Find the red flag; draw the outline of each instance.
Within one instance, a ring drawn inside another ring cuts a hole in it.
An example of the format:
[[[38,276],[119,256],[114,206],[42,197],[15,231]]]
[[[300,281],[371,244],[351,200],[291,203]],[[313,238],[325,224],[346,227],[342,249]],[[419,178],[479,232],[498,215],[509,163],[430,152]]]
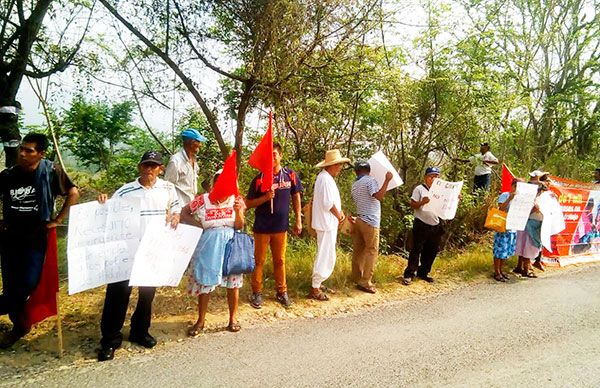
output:
[[[248,161],[249,165],[261,171],[262,175],[260,191],[265,192],[272,188],[273,180],[273,148],[272,125],[272,112],[269,112],[269,119],[267,131],[251,155]]]
[[[24,324],[28,327],[33,325],[51,316],[57,315],[57,299],[56,295],[59,289],[58,284],[57,242],[56,229],[53,228],[48,231],[46,254],[39,282],[37,286],[26,303],[24,314]]]
[[[515,177],[514,175],[507,166],[503,162],[502,166],[501,187],[501,192],[511,192],[512,182]]]
[[[213,202],[224,199],[232,195],[238,196],[239,192],[237,178],[236,155],[236,151],[234,150],[227,159],[224,164],[222,173],[219,176],[213,186],[209,194],[209,199]]]

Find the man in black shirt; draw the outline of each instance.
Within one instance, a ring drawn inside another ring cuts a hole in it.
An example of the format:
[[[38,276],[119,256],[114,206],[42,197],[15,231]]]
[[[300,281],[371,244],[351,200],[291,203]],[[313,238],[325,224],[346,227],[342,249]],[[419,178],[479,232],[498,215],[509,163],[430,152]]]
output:
[[[45,257],[47,242],[47,231],[59,225],[66,218],[69,207],[77,201],[79,194],[76,187],[62,169],[44,158],[49,141],[44,134],[30,133],[24,137],[18,152],[17,165],[0,172],[0,193],[3,203],[3,219],[0,230],[0,252],[3,292],[0,296],[0,315],[8,314],[14,328],[0,339],[0,347],[7,349],[30,330],[24,312],[26,301],[38,285]],[[65,202],[59,213],[53,217],[54,201],[57,195],[66,196]]]

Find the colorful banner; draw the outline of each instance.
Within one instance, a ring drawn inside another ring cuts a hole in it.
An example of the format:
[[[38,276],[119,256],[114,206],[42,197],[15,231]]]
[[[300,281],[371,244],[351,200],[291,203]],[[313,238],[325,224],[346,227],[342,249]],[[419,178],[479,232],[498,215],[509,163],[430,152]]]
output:
[[[543,262],[560,266],[578,263],[596,261],[600,261],[600,185],[596,185],[552,176],[550,189],[557,197],[563,213],[565,229],[551,237],[551,249],[543,249]]]

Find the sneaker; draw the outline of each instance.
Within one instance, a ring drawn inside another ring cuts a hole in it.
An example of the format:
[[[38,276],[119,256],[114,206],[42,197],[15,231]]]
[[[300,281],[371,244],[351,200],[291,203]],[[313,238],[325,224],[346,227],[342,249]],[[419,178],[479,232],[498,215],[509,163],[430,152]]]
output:
[[[276,298],[279,303],[285,308],[289,308],[291,306],[292,302],[289,298],[287,291],[282,293],[277,293]]]
[[[411,284],[412,283],[412,279],[408,277],[404,277],[406,278],[403,278],[402,283],[403,285],[407,286]]]
[[[262,294],[260,293],[252,293],[249,298],[249,301],[252,307],[259,309],[262,307],[263,301]]]

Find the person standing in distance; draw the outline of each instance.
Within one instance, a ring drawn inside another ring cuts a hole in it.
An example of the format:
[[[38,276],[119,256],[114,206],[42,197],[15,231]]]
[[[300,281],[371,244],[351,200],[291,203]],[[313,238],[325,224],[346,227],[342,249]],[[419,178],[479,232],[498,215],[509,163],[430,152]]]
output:
[[[183,144],[181,149],[171,157],[167,166],[164,177],[166,181],[173,183],[177,192],[179,201],[182,207],[186,205],[194,199],[198,190],[197,185],[199,170],[196,158],[201,146],[207,139],[199,133],[199,131],[193,128],[189,128],[181,132]]]

